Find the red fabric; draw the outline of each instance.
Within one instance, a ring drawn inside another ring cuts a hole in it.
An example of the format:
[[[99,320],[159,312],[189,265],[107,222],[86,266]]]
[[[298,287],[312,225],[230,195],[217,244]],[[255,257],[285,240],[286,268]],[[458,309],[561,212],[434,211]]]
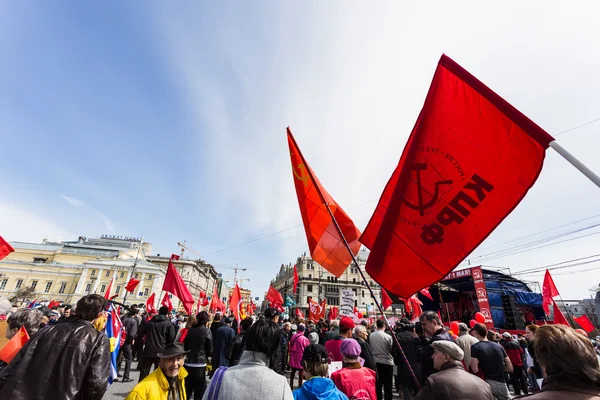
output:
[[[543,306],[544,311],[548,316],[550,313],[549,307],[553,302],[553,297],[558,296],[559,293],[555,285],[548,269],[547,269],[545,274],[542,288]]]
[[[289,351],[290,355],[289,362],[289,366],[293,368],[302,370],[302,357],[304,350],[311,342],[305,337],[303,332],[298,332],[292,336],[289,342]]]
[[[271,286],[270,286],[268,290],[267,294],[265,298],[270,304],[271,307],[273,307],[277,308],[277,306],[282,306],[283,304],[283,299],[280,293],[275,289]]]
[[[182,303],[187,313],[191,315],[194,302],[193,297],[190,292],[185,283],[175,268],[172,262],[174,260],[178,260],[179,256],[173,254],[169,262],[167,271],[163,285],[162,290],[169,292],[176,296]]]
[[[376,389],[376,372],[363,366],[362,368],[358,369],[343,368],[340,370],[334,372],[331,377],[336,387],[346,395],[350,399],[373,400],[377,400]]]
[[[420,291],[421,294],[426,297],[433,301],[433,298],[429,290],[429,287],[428,287],[421,290]]]
[[[366,266],[368,274],[389,291],[403,297],[407,297],[442,279],[483,241],[519,203],[533,185],[541,171],[546,149],[553,138],[444,54],[439,63],[424,105],[406,145],[398,164],[360,241],[371,250]]]
[[[582,316],[574,318],[575,322],[584,330],[588,333],[590,333],[596,329],[594,325],[590,320],[587,315],[582,315]]]
[[[173,307],[169,293],[165,293],[165,294],[161,303],[162,306],[167,306],[170,313],[173,309]]]
[[[155,306],[154,307],[155,299],[155,293],[151,293],[153,294],[147,299],[146,304],[146,309],[150,314],[154,314],[157,312]]]
[[[5,346],[0,350],[0,360],[9,363],[19,351],[26,343],[29,339],[29,335],[25,327],[21,325],[21,327]]]
[[[114,274],[104,294],[104,298],[108,300],[109,298],[110,300],[110,291],[112,290],[112,286],[114,281]],[[117,294],[118,296],[118,293]]]
[[[322,196],[330,209],[355,257],[361,246],[358,240],[360,232],[349,217],[322,186],[318,179],[308,165],[296,143],[289,128],[287,134],[295,187],[312,259],[339,278],[353,260],[344,244],[326,207],[323,203]]]
[[[331,307],[329,311],[329,320],[335,320],[337,317],[339,312],[339,308],[337,307]]]
[[[189,329],[187,328],[183,328],[181,331],[181,335],[178,342],[183,343],[188,333]]]
[[[384,288],[381,288],[381,305],[384,311],[385,310],[393,303],[391,299]]]
[[[14,248],[0,236],[0,260],[4,258],[11,253],[14,252]]]
[[[554,324],[561,324],[565,325],[570,326],[570,324],[554,300],[552,300],[553,305],[554,319]]]
[[[305,319],[305,317],[301,310],[297,308],[296,309],[296,316],[300,318]]]
[[[229,302],[229,308],[233,314],[234,318],[238,321],[238,325],[240,321],[239,305],[240,306],[242,299],[241,293],[238,285],[236,282],[236,284]]]
[[[134,293],[134,291],[137,286],[140,282],[140,280],[133,278],[131,278],[125,287],[126,290],[131,293]]]
[[[48,305],[47,307],[51,309],[54,307],[56,307],[60,306],[61,302],[58,300],[52,300]]]
[[[326,308],[326,299],[323,299],[320,304],[311,298],[309,298],[309,314],[308,319],[314,322],[318,322],[320,318],[325,318]]]
[[[209,303],[208,298],[204,298],[204,299],[201,305],[204,307],[205,306],[209,305]]]
[[[294,268],[294,275],[293,288],[293,292],[294,294],[297,293],[297,289],[299,281],[299,278],[297,270],[297,266],[295,263]]]
[[[340,350],[341,342],[342,344],[342,339],[330,339],[332,340],[328,340],[325,344],[325,347],[328,353],[331,362],[332,361],[343,361],[343,356]]]
[[[409,300],[411,303],[411,308],[413,311],[413,317],[419,317],[423,312],[421,306],[423,303],[418,299],[416,295],[414,295],[409,298]]]

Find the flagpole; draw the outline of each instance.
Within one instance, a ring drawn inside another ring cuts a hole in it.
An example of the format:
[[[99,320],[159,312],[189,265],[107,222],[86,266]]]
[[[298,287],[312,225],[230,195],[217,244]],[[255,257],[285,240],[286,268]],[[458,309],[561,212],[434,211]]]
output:
[[[335,226],[337,231],[360,274],[372,297],[376,305],[383,317],[391,332],[391,327],[388,319],[380,303],[375,295],[358,262],[337,221],[332,212],[321,191],[316,185],[314,185],[322,203],[326,208]],[[409,371],[417,389],[417,390],[421,390],[421,386],[395,334],[391,334],[392,338],[398,349]],[[291,136],[296,148],[298,149],[298,153],[304,164],[306,167],[307,164],[302,153],[298,147],[294,137]],[[308,167],[305,169],[309,175],[312,182],[316,181],[311,169]]]
[[[596,186],[600,187],[600,177],[585,165],[567,150],[563,147],[555,140],[551,142],[550,141],[549,146],[553,149],[566,160],[593,182]]]
[[[142,247],[143,241],[143,232],[142,234],[142,238],[140,239],[140,243],[138,249],[132,270],[131,277],[135,276],[134,275],[137,264],[139,257],[140,252]],[[124,296],[123,303],[126,303],[127,298],[129,291],[128,292],[127,288]]]

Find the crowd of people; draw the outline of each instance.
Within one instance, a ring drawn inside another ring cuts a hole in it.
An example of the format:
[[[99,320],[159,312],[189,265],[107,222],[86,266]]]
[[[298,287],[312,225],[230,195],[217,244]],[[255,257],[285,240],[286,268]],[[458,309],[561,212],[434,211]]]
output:
[[[404,318],[390,328],[382,318],[371,324],[345,316],[332,321],[320,320],[316,322],[299,318],[285,321],[276,309],[268,308],[263,314],[238,321],[229,316],[202,311],[193,316],[176,315],[163,305],[154,316],[136,305],[124,309],[121,318],[124,331],[117,362],[117,379],[112,383],[131,382],[132,361],[138,360],[139,382],[127,396],[127,400],[258,399],[354,399],[391,400],[396,390],[403,399],[509,399],[513,396],[530,395],[531,399],[600,399],[600,369],[597,349],[588,337],[564,325],[528,325],[523,335],[500,334],[479,323],[471,327],[461,322],[457,337],[451,334],[435,312],[425,311],[414,324]],[[0,399],[102,399],[112,379],[111,354],[114,344],[105,333],[107,300],[98,295],[89,295],[80,299],[74,307],[12,309],[8,314],[6,336],[9,340],[23,328],[31,337],[9,363],[0,363]]]

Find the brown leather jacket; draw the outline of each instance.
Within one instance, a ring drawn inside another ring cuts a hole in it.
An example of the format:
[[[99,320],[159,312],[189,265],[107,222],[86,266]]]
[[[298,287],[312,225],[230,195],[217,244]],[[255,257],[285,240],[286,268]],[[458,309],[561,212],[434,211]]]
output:
[[[551,377],[545,378],[540,392],[529,396],[523,396],[517,398],[524,398],[527,400],[562,400],[566,399],[573,400],[600,400],[600,386],[595,386],[584,383],[575,383],[560,381]]]
[[[444,365],[439,372],[431,375],[426,379],[424,387],[413,400],[451,400],[455,399],[466,400],[493,400],[491,389],[487,383],[478,377],[465,371],[460,361],[454,361]]]
[[[109,338],[104,333],[96,330],[89,321],[77,319],[72,321],[46,327],[35,333],[10,363],[0,371],[0,399],[23,400],[29,399],[46,400],[100,400],[108,387],[108,380],[111,370]]]

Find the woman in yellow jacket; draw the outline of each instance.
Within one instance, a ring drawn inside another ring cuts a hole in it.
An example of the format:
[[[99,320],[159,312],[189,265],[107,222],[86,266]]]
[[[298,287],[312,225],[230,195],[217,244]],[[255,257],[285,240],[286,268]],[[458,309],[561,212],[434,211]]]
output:
[[[164,352],[157,355],[160,359],[159,368],[156,369],[142,381],[135,386],[131,393],[127,396],[126,400],[166,400],[171,399],[186,400],[186,393],[184,383],[184,379],[188,374],[183,366],[185,358],[186,351],[181,343],[173,343],[165,346]]]

